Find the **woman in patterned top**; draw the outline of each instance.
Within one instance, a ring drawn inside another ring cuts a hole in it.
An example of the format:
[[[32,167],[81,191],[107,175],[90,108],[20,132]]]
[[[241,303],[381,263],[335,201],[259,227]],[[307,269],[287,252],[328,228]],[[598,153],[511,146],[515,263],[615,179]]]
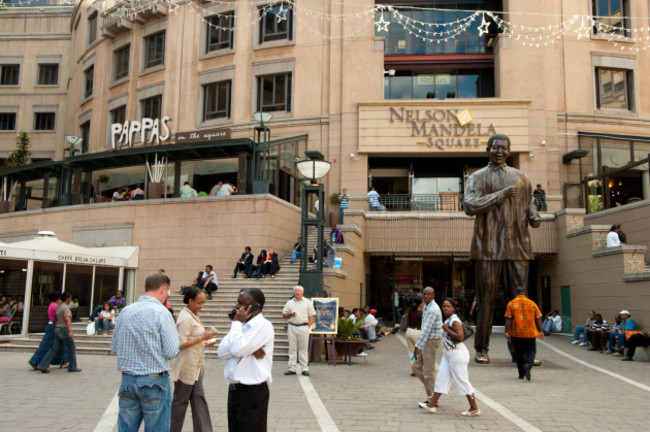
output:
[[[421,407],[432,413],[436,413],[438,400],[442,394],[447,394],[453,381],[460,395],[466,396],[470,405],[469,409],[461,413],[462,416],[478,416],[480,411],[476,403],[472,385],[469,381],[468,374],[469,352],[463,343],[464,335],[461,321],[455,313],[456,303],[452,298],[446,298],[442,304],[442,310],[445,320],[442,327],[443,333],[442,347],[443,355],[435,382],[434,395],[429,403],[419,403]]]

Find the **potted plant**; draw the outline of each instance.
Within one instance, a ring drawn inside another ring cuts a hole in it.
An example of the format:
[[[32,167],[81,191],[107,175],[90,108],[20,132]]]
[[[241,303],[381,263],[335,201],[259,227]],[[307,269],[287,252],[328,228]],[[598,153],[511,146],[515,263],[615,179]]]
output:
[[[359,330],[365,323],[360,319],[358,319],[354,322],[348,319],[339,318],[335,344],[337,354],[342,356],[349,355],[356,355],[359,351],[367,342],[367,341],[360,336]]]
[[[155,159],[153,164],[146,163],[148,173],[150,181],[148,185],[148,190],[147,199],[156,199],[160,198],[163,194],[164,190],[164,186],[162,182],[164,175],[166,163],[165,157],[162,157],[159,161],[157,153],[155,155]]]

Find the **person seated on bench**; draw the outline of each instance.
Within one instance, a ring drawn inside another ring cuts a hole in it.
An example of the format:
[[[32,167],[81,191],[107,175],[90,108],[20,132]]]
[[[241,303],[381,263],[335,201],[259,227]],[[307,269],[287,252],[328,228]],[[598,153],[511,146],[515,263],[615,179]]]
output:
[[[609,336],[609,325],[606,320],[603,319],[601,314],[596,314],[596,318],[593,323],[592,327],[586,329],[587,337],[589,342],[592,346],[587,350],[592,351],[599,351],[604,348]]]
[[[647,331],[642,331],[638,333],[631,336],[625,343],[625,347],[627,347],[627,351],[625,357],[622,358],[623,361],[632,361],[637,347],[646,347],[650,346],[650,333]]]
[[[557,310],[553,310],[553,311],[546,314],[542,327],[543,332],[547,336],[552,332],[556,333],[560,333],[562,329],[562,319]]]
[[[246,278],[252,277],[252,272],[251,268],[253,264],[253,259],[254,257],[251,251],[251,247],[247,246],[242,254],[240,258],[236,264],[232,278],[236,278],[239,271],[244,272]]]

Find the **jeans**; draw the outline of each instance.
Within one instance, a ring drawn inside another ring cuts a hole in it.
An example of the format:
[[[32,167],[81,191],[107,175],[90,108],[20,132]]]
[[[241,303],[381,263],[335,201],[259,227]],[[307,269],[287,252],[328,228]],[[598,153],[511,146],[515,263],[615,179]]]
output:
[[[623,352],[623,346],[625,342],[625,333],[619,333],[612,331],[609,336],[609,340],[608,349],[611,351],[616,351]]]
[[[104,333],[105,332],[106,333],[114,327],[110,320],[103,318],[96,318],[95,321],[95,332],[99,332],[101,327]]]
[[[582,336],[581,341],[583,342],[587,342],[587,335],[586,328],[588,327],[581,326],[577,326],[574,333],[573,338],[574,340],[578,340],[580,339],[580,335],[582,332]]]
[[[512,337],[511,339],[518,370],[520,379],[524,374],[526,368],[531,369],[533,367],[536,354],[536,338],[520,338]]]
[[[295,263],[296,259],[301,257],[301,252],[298,250],[293,250],[291,259],[291,263]]]
[[[121,384],[118,391],[119,401],[118,427],[120,432],[137,432],[143,419],[145,424],[145,432],[170,431],[172,395],[169,376],[136,376],[123,374]]]
[[[542,329],[545,332],[559,332],[554,326],[552,321],[547,319],[543,322]]]
[[[89,318],[90,321],[94,321],[95,319],[102,310],[103,308],[103,304],[98,304],[93,310]]]
[[[339,224],[343,224],[344,218],[344,208],[340,208],[339,217]]]
[[[38,365],[38,369],[45,370],[50,366],[52,360],[62,347],[63,345],[68,349],[69,367],[69,371],[78,370],[75,352],[75,344],[73,339],[69,337],[68,328],[55,328],[54,331],[55,339],[52,347]]]

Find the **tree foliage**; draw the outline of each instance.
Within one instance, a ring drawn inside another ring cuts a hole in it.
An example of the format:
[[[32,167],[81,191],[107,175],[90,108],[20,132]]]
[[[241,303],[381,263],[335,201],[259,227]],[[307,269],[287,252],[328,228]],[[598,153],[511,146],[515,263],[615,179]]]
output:
[[[5,163],[6,167],[17,167],[29,164],[31,152],[29,150],[30,140],[30,136],[28,132],[22,131],[17,133],[16,148],[14,151],[10,153]]]

